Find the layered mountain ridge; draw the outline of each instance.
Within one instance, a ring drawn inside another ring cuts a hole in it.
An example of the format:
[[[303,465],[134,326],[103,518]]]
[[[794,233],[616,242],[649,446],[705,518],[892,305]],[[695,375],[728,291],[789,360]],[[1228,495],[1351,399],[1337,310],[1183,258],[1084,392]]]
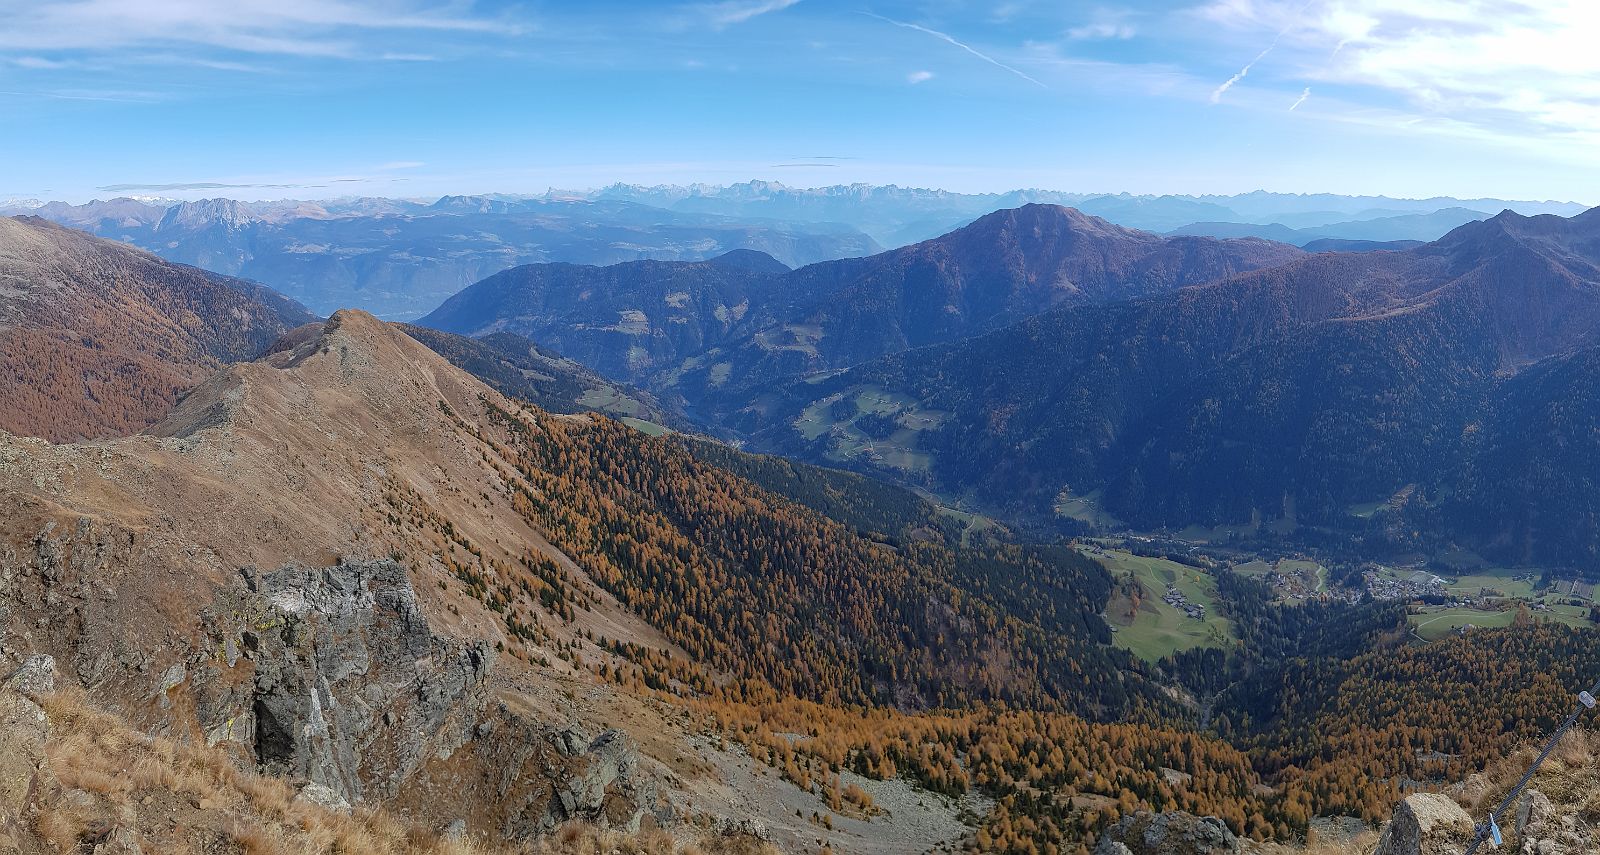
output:
[[[1364,237],[1364,230],[1375,230],[1385,241],[1407,236],[1391,229],[1422,229],[1425,240],[1435,238],[1464,220],[1439,217],[1449,225],[1426,224],[1425,218],[1448,209],[1466,209],[1480,214],[1511,208],[1529,215],[1547,213],[1570,215],[1582,212],[1583,206],[1568,202],[1446,198],[1408,199],[1379,196],[1253,192],[1240,194],[1200,196],[1080,192],[1022,189],[1001,193],[966,194],[934,189],[860,184],[805,188],[758,180],[728,185],[648,186],[618,184],[588,192],[552,190],[551,197],[628,200],[670,209],[764,216],[790,220],[844,222],[860,228],[888,247],[934,238],[995,210],[1035,203],[1068,206],[1131,227],[1166,233],[1209,224],[1234,230],[1213,236],[1234,237],[1249,234],[1299,243],[1308,238],[1282,231],[1293,228],[1329,228],[1342,238]],[[1277,224],[1278,233],[1237,231],[1253,226],[1270,228]],[[1389,228],[1371,221],[1401,217]]]
[[[702,406],[713,397],[732,396],[777,377],[837,368],[917,346],[963,338],[1062,305],[1124,300],[1282,262],[1302,255],[1297,249],[1256,239],[1162,238],[1056,206],[1033,205],[994,213],[943,237],[869,257],[814,264],[783,274],[742,271],[725,267],[645,262],[601,268],[541,265],[514,269],[464,290],[419,323],[468,336],[506,329],[539,340],[614,377],[648,384]]]
[[[25,211],[103,237],[140,246],[166,259],[263,282],[323,314],[348,306],[363,307],[389,319],[414,320],[466,285],[520,264],[551,261],[605,264],[641,259],[700,260],[740,249],[765,252],[791,265],[876,252],[880,246],[859,231],[837,224],[793,223],[692,212],[674,212],[618,200],[566,200],[519,197],[464,196],[443,198],[433,203],[387,199],[261,202],[212,199],[161,204],[123,198],[76,205],[52,203]]]
[[[906,450],[931,456],[930,478],[948,489],[979,488],[995,502],[1040,507],[1060,495],[1101,495],[1109,513],[1140,525],[1220,524],[1286,517],[1337,523],[1349,505],[1390,498],[1412,483],[1425,487],[1416,502],[1464,502],[1465,472],[1505,467],[1478,459],[1481,427],[1517,419],[1507,408],[1527,406],[1528,365],[1577,357],[1600,336],[1600,213],[1527,218],[1508,212],[1458,229],[1438,242],[1402,252],[1314,255],[1291,263],[1164,295],[1112,305],[1062,308],[973,340],[913,351],[784,390],[785,404],[746,408],[738,424],[782,449],[882,466],[849,450],[859,416],[842,412],[843,433],[805,432],[805,415],[867,391],[902,402],[885,416]],[[1511,524],[1486,531],[1456,521],[1445,530],[1520,558],[1567,553],[1563,538],[1531,540],[1525,526]],[[909,435],[902,428],[919,420],[934,426]],[[1585,442],[1586,429],[1564,442]]]

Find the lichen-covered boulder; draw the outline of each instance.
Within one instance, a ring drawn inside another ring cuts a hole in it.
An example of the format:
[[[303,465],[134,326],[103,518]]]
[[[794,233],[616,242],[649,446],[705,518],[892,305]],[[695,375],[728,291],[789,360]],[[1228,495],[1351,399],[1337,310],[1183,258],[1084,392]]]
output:
[[[26,658],[20,666],[0,681],[0,691],[10,691],[29,696],[36,696],[53,692],[55,688],[56,668],[54,657],[44,654],[35,654]]]
[[[486,642],[463,643],[435,636],[419,607],[405,567],[391,560],[345,561],[330,567],[287,566],[271,572],[246,572],[244,589],[225,594],[208,612],[215,654],[195,662],[189,670],[198,716],[210,742],[244,744],[263,772],[321,785],[346,804],[391,796],[406,778],[431,757],[447,756],[474,737],[487,696],[486,679],[496,654]]]
[[[43,760],[49,725],[47,715],[28,695],[51,691],[54,683],[54,660],[48,656],[33,656],[26,660],[23,666],[0,680],[0,834],[18,825],[35,788],[39,765]]]
[[[1460,855],[1473,839],[1477,828],[1471,817],[1454,801],[1447,796],[1436,793],[1419,793],[1408,797],[1398,806],[1390,822],[1383,832],[1374,855]]]
[[[1140,811],[1124,817],[1102,834],[1094,855],[1236,855],[1241,852],[1241,842],[1220,819],[1213,817],[1198,817],[1182,811],[1159,813]]]

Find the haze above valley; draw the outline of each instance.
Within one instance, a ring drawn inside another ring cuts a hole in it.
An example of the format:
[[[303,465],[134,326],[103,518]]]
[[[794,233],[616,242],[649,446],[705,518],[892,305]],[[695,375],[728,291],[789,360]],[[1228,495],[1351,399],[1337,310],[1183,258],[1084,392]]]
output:
[[[1579,213],[1585,207],[1574,202],[1267,193],[1260,191],[1230,196],[1102,194],[1031,190],[978,194],[860,184],[797,189],[771,180],[728,185],[650,186],[615,184],[589,191],[447,196],[432,201],[368,197],[248,202],[216,197],[191,200],[127,197],[78,204],[24,199],[0,203],[0,214],[31,214],[150,250],[168,259],[262,282],[325,314],[344,307],[364,308],[389,319],[417,319],[470,283],[517,264],[544,262],[607,264],[631,260],[702,260],[736,249],[761,250],[789,267],[867,254],[937,237],[993,210],[1032,203],[1065,205],[1128,227],[1166,234],[1264,238],[1317,250],[1395,249],[1435,239],[1457,226],[1509,209],[1526,215]]]

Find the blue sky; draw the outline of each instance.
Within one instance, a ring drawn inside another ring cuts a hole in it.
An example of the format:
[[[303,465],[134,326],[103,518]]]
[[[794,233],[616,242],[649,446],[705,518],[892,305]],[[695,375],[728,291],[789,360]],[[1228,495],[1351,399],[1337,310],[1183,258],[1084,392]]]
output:
[[[541,191],[612,183],[729,183],[759,177],[804,186],[864,181],[976,191],[1033,187],[1084,192],[1229,193],[1253,190],[1600,200],[1600,3],[1490,0],[1201,0],[1131,3],[778,0],[675,2],[384,3],[361,0],[0,0],[0,196],[80,200],[118,195],[267,198]]]

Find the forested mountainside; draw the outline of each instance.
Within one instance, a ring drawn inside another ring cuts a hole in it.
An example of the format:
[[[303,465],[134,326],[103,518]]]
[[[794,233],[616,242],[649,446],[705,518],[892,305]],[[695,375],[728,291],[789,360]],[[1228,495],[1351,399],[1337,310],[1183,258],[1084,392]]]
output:
[[[527,402],[548,411],[558,413],[600,412],[641,426],[644,422],[676,430],[693,432],[700,429],[677,410],[666,405],[646,391],[609,380],[581,364],[515,333],[497,332],[476,339],[407,324],[398,325],[403,332],[508,397]]]
[[[1300,257],[1299,249],[1259,240],[1219,241],[1207,238],[1166,238],[1125,228],[1057,206],[1033,205],[992,213],[946,236],[870,257],[815,264],[785,274],[751,273],[725,265],[637,264],[598,268],[547,265],[515,269],[467,288],[418,323],[470,336],[503,329],[530,336],[615,378],[639,382],[697,404],[745,395],[757,384],[779,377],[841,367],[913,347],[964,338],[1057,306],[1110,302],[1157,293]]]
[[[559,416],[507,399],[385,323],[344,311],[311,334],[292,337],[262,361],[231,366],[192,392],[150,434],[84,447],[6,438],[1,473],[7,651],[49,653],[98,700],[142,727],[212,740],[239,763],[304,775],[344,797],[403,807],[415,822],[535,836],[572,817],[603,823],[702,812],[736,818],[755,810],[784,847],[821,836],[839,849],[889,831],[862,786],[909,786],[991,799],[968,840],[975,850],[1080,852],[1117,817],[1141,807],[1213,814],[1247,837],[1295,839],[1318,812],[1381,818],[1397,795],[1394,774],[1436,777],[1477,763],[1509,739],[1487,740],[1442,766],[1427,758],[1446,728],[1466,745],[1475,725],[1514,716],[1523,735],[1543,727],[1541,695],[1484,692],[1466,710],[1427,700],[1456,690],[1407,676],[1424,670],[1443,681],[1504,644],[1517,648],[1500,671],[1509,687],[1556,660],[1580,670],[1600,634],[1545,625],[1486,632],[1413,652],[1399,647],[1404,610],[1387,604],[1271,603],[1260,584],[1219,576],[1238,645],[1144,663],[1115,646],[1103,615],[1118,584],[1101,559],[1073,548],[964,536],[923,500],[890,486],[671,436],[652,438],[601,416]],[[341,711],[328,750],[292,737],[311,713],[289,688],[320,674]],[[766,804],[720,802],[717,793],[758,780],[829,819],[812,821]],[[523,744],[561,747],[507,791],[498,772]],[[250,629],[280,619],[337,644],[295,669],[295,633]],[[1390,695],[1413,712],[1401,729],[1351,699]],[[75,620],[39,623],[54,593],[75,603]],[[391,692],[415,678],[427,687],[424,707]],[[617,732],[584,748],[568,728]],[[344,655],[372,657],[360,673],[334,667]]]
[[[743,452],[717,442],[689,438],[685,440],[688,451],[698,459],[794,500],[875,540],[897,542],[901,539],[942,541],[952,545],[959,542],[963,530],[959,521],[908,489],[859,473],[807,464],[784,457]]]
[[[259,285],[160,260],[152,255],[36,218],[0,218],[0,372],[8,381],[0,385],[0,430],[61,441],[132,433],[155,421],[172,406],[180,393],[226,363],[255,357],[285,331],[314,319],[303,307]]]
[[[1316,255],[1282,266],[1142,300],[1056,310],[969,341],[907,352],[836,375],[793,383],[728,417],[727,424],[755,435],[771,448],[883,468],[953,491],[976,489],[995,504],[1044,510],[1061,495],[1096,494],[1110,515],[1140,526],[1232,523],[1286,517],[1320,525],[1348,521],[1348,507],[1406,493],[1408,509],[1432,531],[1519,559],[1580,560],[1596,548],[1582,524],[1595,511],[1573,480],[1593,477],[1574,451],[1568,469],[1517,458],[1592,447],[1594,422],[1566,400],[1600,328],[1600,219],[1592,212],[1570,219],[1506,215],[1462,227],[1440,241],[1403,252]],[[1540,516],[1489,518],[1505,506],[1500,493],[1545,496]],[[1544,451],[1510,437],[1530,422],[1544,432]],[[1508,479],[1491,489],[1482,478],[1489,471]]]
[[[474,337],[500,331],[525,335],[618,380],[640,380],[658,367],[676,365],[680,360],[723,342],[747,326],[764,326],[807,294],[789,286],[783,274],[755,264],[708,262],[635,261],[602,267],[570,264],[540,264],[512,268],[466,288],[417,322],[421,326]]]
[[[84,447],[7,438],[0,494],[6,508],[7,633],[24,649],[53,654],[95,694],[138,722],[177,733],[205,733],[248,762],[344,762],[293,740],[284,749],[272,734],[310,712],[267,702],[278,725],[254,727],[228,687],[250,677],[234,669],[280,667],[265,649],[247,664],[209,664],[209,650],[237,643],[227,621],[241,567],[284,568],[247,586],[290,586],[314,603],[335,595],[293,567],[326,566],[338,556],[392,556],[404,571],[353,563],[325,577],[337,584],[408,585],[375,601],[427,619],[435,656],[470,664],[469,676],[416,724],[418,740],[449,739],[484,718],[481,685],[520,687],[515,710],[550,703],[549,680],[614,680],[634,690],[671,689],[699,702],[860,704],[913,709],[987,700],[1106,717],[1164,702],[1137,674],[1124,673],[1127,655],[1102,647],[1107,631],[1096,615],[1107,585],[1103,568],[1065,549],[964,549],[933,541],[896,549],[694,458],[678,437],[652,438],[601,417],[554,415],[509,401],[389,326],[359,313],[340,312],[315,335],[290,341],[263,361],[232,366],[191,392],[150,434]],[[349,797],[407,798],[406,781],[439,782],[419,745],[408,742],[362,760],[392,777],[368,779],[367,766],[311,775]],[[35,626],[48,588],[82,592],[82,620]],[[162,688],[171,703],[149,708],[144,683],[176,665],[190,675]],[[376,723],[352,711],[335,743],[357,747]],[[115,572],[118,597],[102,600],[90,587],[101,572]],[[1004,580],[1027,580],[1038,594],[1018,603]],[[112,660],[89,652],[110,636],[120,638]],[[140,522],[156,512],[168,522],[146,532]],[[376,656],[388,642],[375,635],[366,642]]]
[[[398,199],[361,199],[332,202],[242,202],[222,198],[160,205],[126,198],[78,205],[50,203],[30,213],[104,237],[140,246],[167,259],[262,282],[323,314],[345,307],[362,307],[390,319],[415,320],[467,285],[512,267],[539,262],[609,264],[640,259],[699,260],[743,249],[770,254],[791,266],[874,253],[882,248],[861,232],[838,224],[793,223],[692,212],[673,212],[630,202],[450,195],[430,204]]]

